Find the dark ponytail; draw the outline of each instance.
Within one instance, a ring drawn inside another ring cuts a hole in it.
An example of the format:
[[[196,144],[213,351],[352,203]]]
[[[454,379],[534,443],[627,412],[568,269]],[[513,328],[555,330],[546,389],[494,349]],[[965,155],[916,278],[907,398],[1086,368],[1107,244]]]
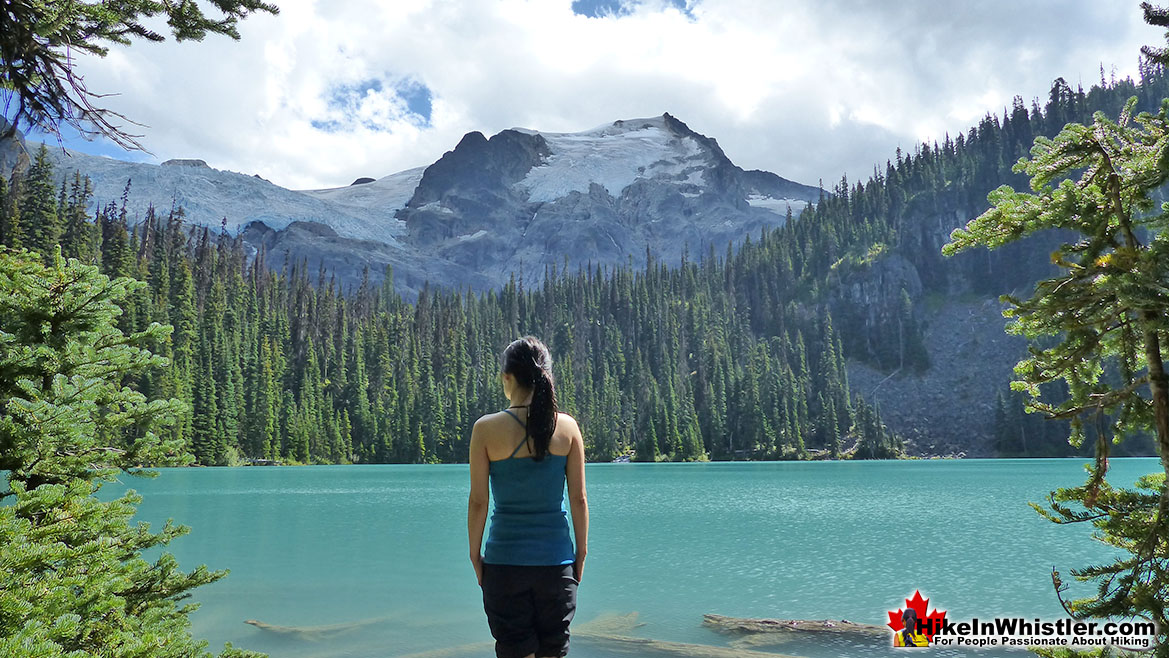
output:
[[[558,412],[552,368],[552,358],[547,348],[539,339],[529,335],[513,342],[503,351],[501,368],[503,372],[511,374],[516,378],[517,383],[533,391],[532,400],[528,414],[527,429],[534,442],[533,459],[538,462],[546,456],[552,436],[555,430]]]

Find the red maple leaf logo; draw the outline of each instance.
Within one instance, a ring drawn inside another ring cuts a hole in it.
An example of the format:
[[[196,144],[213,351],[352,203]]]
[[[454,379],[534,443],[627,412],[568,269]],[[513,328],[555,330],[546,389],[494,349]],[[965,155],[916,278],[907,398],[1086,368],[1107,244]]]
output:
[[[927,615],[927,610],[929,599],[925,599],[921,596],[920,591],[915,591],[913,598],[905,600],[907,607],[913,609],[921,623],[920,627],[923,635],[932,642],[934,635],[940,628],[945,619],[946,611],[939,611],[935,609]],[[905,628],[902,617],[904,609],[887,612],[889,619],[888,626],[895,632],[900,632]]]

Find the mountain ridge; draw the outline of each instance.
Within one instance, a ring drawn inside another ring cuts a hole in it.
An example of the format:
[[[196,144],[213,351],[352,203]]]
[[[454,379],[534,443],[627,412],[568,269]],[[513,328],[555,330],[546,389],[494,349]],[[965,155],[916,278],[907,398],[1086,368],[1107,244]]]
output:
[[[684,252],[736,244],[761,229],[778,227],[825,192],[760,170],[746,171],[731,162],[714,138],[706,137],[667,113],[657,117],[618,120],[580,133],[555,133],[523,128],[506,129],[490,137],[472,130],[433,163],[342,187],[305,190],[289,190],[257,176],[213,168],[200,158],[173,158],[159,165],[127,162],[52,147],[49,154],[60,178],[79,171],[94,182],[93,207],[119,199],[129,183],[127,209],[131,224],[143,220],[150,207],[182,206],[186,223],[242,236],[255,249],[264,248],[273,267],[290,260],[333,270],[349,286],[361,281],[367,271],[376,282],[388,265],[394,269],[396,290],[410,301],[425,284],[482,291],[505,284],[513,271],[525,281],[538,281],[548,266],[592,267],[620,265],[650,249],[660,261],[677,262]],[[0,162],[19,167],[37,144],[10,141],[0,152]],[[22,152],[24,160],[2,155]]]

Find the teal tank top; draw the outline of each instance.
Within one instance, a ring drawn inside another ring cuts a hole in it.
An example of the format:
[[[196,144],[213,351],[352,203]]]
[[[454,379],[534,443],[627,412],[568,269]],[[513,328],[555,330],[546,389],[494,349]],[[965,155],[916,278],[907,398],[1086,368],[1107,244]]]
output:
[[[566,479],[566,456],[547,454],[541,462],[528,457],[514,457],[524,442],[520,442],[509,458],[489,463],[489,478],[494,507],[482,561],[491,564],[533,566],[568,565],[576,561],[564,504],[564,494]],[[527,430],[526,425],[513,412],[504,410]],[[525,443],[528,436],[525,430]]]

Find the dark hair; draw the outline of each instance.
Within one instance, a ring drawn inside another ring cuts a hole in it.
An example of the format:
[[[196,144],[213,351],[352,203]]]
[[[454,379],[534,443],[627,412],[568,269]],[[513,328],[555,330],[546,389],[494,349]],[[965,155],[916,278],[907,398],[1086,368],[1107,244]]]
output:
[[[533,459],[540,462],[547,453],[551,438],[555,430],[558,413],[552,369],[552,358],[547,347],[536,337],[529,335],[512,342],[503,352],[501,359],[501,371],[512,375],[519,385],[532,389],[533,393],[527,424],[528,434],[534,439]]]
[[[902,614],[902,621],[906,622],[902,631],[902,636],[905,646],[912,646],[913,641],[911,636],[917,633],[918,618],[916,611],[912,608],[906,608]],[[908,622],[908,619],[912,619],[912,622]]]

